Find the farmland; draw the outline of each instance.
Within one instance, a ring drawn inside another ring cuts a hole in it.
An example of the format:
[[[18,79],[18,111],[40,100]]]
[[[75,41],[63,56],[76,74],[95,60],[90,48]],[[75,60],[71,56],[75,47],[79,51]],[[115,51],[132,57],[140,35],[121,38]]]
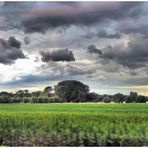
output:
[[[107,104],[103,103],[64,103],[42,104],[33,104],[29,103],[25,104],[21,103],[22,104],[0,104],[0,145],[3,146],[148,146],[148,104],[140,103],[141,104],[135,103],[120,104],[114,103]]]

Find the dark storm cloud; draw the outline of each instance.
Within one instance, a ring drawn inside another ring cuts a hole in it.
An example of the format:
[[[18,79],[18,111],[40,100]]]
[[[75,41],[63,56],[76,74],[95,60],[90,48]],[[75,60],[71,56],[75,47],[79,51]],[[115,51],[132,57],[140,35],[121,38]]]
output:
[[[117,63],[127,67],[133,69],[144,67],[147,65],[148,59],[148,49],[147,51],[148,43],[148,39],[147,39],[140,37],[135,39],[135,38],[128,42],[128,46],[126,48],[126,46],[122,44],[123,45],[113,46],[108,46],[107,48],[103,49],[103,53],[101,57],[103,59],[106,61],[110,60],[112,61],[116,61]]]
[[[101,28],[100,32],[99,30],[98,33],[89,33],[85,35],[81,36],[89,39],[90,39],[95,37],[107,39],[115,39],[113,38],[117,39],[121,38],[122,35],[119,33],[118,32],[114,33],[109,33],[105,30]]]
[[[92,53],[100,55],[102,54],[102,52],[99,48],[98,50],[95,45],[90,45],[87,50],[89,53]]]
[[[2,39],[1,40],[2,45],[3,43],[3,47],[7,49],[8,48],[13,48],[11,47],[20,48],[21,44],[21,42],[16,39],[14,38],[16,37],[11,36],[13,37],[8,37],[10,38],[6,41]]]
[[[20,48],[21,46],[21,42],[16,39],[16,38],[12,36],[11,38],[10,36],[8,40],[0,39],[0,63],[5,64],[13,64],[15,60],[19,59],[23,59],[26,58],[24,54]]]
[[[56,51],[48,52],[41,51],[40,53],[42,57],[41,56],[41,60],[44,62],[55,61],[75,61],[75,58],[73,52],[68,50],[69,49],[63,49],[65,50],[60,50]]]
[[[23,30],[27,33],[40,32],[44,33],[47,29],[52,28],[64,26],[77,25],[88,26],[96,23],[100,23],[105,21],[107,20],[111,21],[112,20],[117,21],[122,20],[126,18],[136,18],[140,16],[143,8],[141,2],[4,2],[0,9],[0,16],[4,18],[0,19],[3,20],[0,24],[0,30],[19,29]],[[104,38],[120,38],[120,35],[115,33],[116,34],[108,34],[108,33],[104,31],[98,33],[98,36],[102,36]]]
[[[73,4],[71,6],[70,2],[69,5],[64,5],[64,3],[57,7],[53,9],[38,10],[30,10],[31,16],[28,18],[24,19],[23,23],[22,21],[22,26],[24,27],[24,31],[28,33],[37,32],[44,32],[51,27],[52,28],[63,26],[78,25],[90,25],[94,23],[101,22],[107,20],[121,20],[126,17],[135,17],[139,16],[140,12],[139,8],[138,14],[135,10],[138,6],[140,7],[141,2],[108,2],[110,3],[92,2],[93,3],[88,2],[88,3],[81,2],[77,4],[76,9]],[[102,36],[111,37],[112,35],[104,34],[106,32],[103,32]],[[118,35],[114,35],[113,36],[114,37],[118,38],[120,36]],[[77,11],[74,10],[76,10],[77,7]]]

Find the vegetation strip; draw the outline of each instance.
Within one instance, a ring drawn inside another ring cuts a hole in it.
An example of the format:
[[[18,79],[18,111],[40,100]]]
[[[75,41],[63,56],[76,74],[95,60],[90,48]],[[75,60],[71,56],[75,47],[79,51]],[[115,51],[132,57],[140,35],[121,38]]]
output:
[[[0,137],[1,145],[6,146],[148,146],[148,104],[139,103],[141,104],[134,103],[130,104],[113,104],[91,103],[57,103],[53,104],[10,104],[0,105]]]

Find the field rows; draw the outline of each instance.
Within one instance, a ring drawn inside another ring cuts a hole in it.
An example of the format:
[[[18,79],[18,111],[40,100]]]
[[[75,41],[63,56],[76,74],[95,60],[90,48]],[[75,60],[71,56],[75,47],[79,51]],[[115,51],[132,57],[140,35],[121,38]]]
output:
[[[56,146],[67,146],[65,145],[74,146],[134,146],[148,146],[148,104],[98,104],[94,103],[76,104],[69,104],[63,103],[65,104],[12,104],[0,105],[0,139],[1,145],[14,146]]]

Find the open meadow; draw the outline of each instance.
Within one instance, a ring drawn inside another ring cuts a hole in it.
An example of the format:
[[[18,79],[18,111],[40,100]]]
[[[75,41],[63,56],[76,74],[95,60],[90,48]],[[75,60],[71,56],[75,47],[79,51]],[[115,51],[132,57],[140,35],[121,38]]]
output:
[[[102,103],[70,103],[38,104],[30,104],[32,103],[25,104],[0,104],[0,145],[5,146],[148,146],[148,104],[140,104],[136,103],[128,104],[122,104],[112,103],[108,104]]]

